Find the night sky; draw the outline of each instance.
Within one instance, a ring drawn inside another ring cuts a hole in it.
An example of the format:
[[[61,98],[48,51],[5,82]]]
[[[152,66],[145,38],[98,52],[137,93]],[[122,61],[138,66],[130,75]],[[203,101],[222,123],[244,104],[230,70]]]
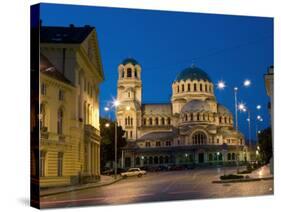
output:
[[[133,57],[142,65],[143,96],[143,103],[161,103],[170,102],[171,94],[171,84],[179,72],[192,64],[194,64],[208,73],[215,85],[221,79],[227,84],[226,90],[215,90],[217,101],[228,107],[234,113],[234,105],[233,86],[240,86],[238,97],[238,102],[244,102],[251,111],[252,118],[252,138],[255,138],[256,126],[256,115],[261,115],[264,121],[258,124],[258,130],[269,126],[270,118],[267,107],[268,99],[263,78],[269,66],[273,64],[273,19],[261,17],[233,16],[202,14],[198,13],[174,12],[143,10],[121,9],[86,6],[78,6],[51,4],[41,4],[41,17],[43,26],[68,26],[72,24],[79,26],[90,25],[96,27],[105,79],[100,88],[100,98],[101,116],[107,116],[103,109],[116,95],[117,77],[117,67],[122,60],[128,57]],[[239,113],[239,128],[248,138],[248,125],[246,121],[247,113]],[[243,88],[242,84],[244,79],[249,79],[253,82],[250,88]],[[259,113],[256,109],[257,103],[263,106]]]

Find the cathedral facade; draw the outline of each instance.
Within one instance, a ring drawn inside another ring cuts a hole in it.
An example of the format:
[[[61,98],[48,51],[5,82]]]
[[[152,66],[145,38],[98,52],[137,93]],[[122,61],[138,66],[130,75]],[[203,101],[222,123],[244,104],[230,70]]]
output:
[[[135,59],[129,58],[123,61],[118,67],[117,98],[120,104],[116,109],[116,115],[118,124],[126,131],[127,145],[123,148],[121,161],[122,167],[147,167],[165,165],[211,164],[216,164],[225,162],[230,163],[234,163],[247,160],[246,148],[243,134],[233,128],[233,117],[231,112],[225,107],[217,102],[214,92],[214,85],[211,79],[207,73],[201,69],[193,65],[178,73],[171,86],[172,92],[171,102],[164,104],[144,104],[142,101],[142,82],[141,75],[142,69],[140,64]]]

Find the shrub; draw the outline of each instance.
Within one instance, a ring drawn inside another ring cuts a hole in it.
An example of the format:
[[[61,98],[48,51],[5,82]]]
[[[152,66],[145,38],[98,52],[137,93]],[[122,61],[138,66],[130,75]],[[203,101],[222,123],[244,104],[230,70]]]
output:
[[[241,175],[240,175],[228,174],[230,175],[226,175],[220,176],[220,179],[223,180],[236,179],[240,179],[245,178]]]

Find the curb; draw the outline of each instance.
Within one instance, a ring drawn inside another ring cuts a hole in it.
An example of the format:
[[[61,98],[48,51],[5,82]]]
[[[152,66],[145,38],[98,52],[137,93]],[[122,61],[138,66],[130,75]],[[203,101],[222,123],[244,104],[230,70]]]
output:
[[[61,191],[50,193],[40,195],[40,197],[44,197],[54,195],[66,193],[74,191],[86,190],[87,189],[100,187],[109,185],[113,184],[122,180],[124,178],[120,178],[118,179],[117,179],[108,183],[95,185],[89,186],[88,187],[74,188],[67,190]]]
[[[241,179],[225,180],[220,180],[212,181],[212,183],[217,183],[221,184],[226,183],[234,183],[249,182],[259,181],[266,180],[271,180],[275,178],[273,177],[264,177],[262,178],[257,178]]]

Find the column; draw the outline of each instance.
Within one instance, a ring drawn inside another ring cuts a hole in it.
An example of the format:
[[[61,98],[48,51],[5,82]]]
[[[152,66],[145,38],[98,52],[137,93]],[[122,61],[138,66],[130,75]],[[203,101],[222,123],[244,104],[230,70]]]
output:
[[[92,167],[91,166],[91,144],[89,141],[87,145],[88,145],[88,150],[87,148],[88,152],[88,167],[87,165],[88,169],[87,172],[88,170],[88,174],[91,174]]]
[[[94,147],[95,149],[95,144],[93,143],[91,143],[91,156],[92,160],[91,169],[91,174],[94,175],[95,175],[95,151]]]
[[[97,164],[98,162],[97,171],[98,175],[100,176],[100,145],[97,145],[97,153],[98,151],[97,158]]]

